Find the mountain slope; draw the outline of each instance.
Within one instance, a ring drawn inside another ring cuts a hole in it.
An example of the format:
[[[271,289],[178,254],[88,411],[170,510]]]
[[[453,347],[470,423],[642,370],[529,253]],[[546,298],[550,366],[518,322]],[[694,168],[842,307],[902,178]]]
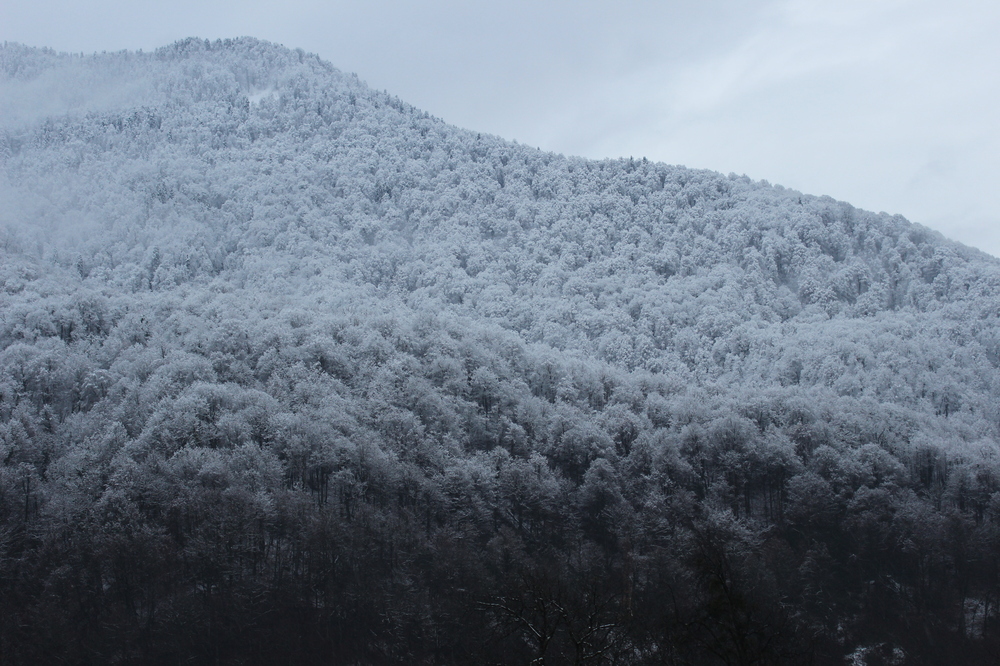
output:
[[[555,663],[842,663],[843,658],[936,663],[946,654],[978,659],[998,648],[1000,349],[999,262],[904,220],[738,177],[630,159],[598,162],[554,155],[447,125],[301,52],[244,39],[215,43],[187,40],[154,52],[75,57],[8,44],[0,52],[0,226],[0,430],[3,606],[19,619],[0,638],[12,663],[96,658],[150,662],[190,658],[299,663],[526,661],[543,658]]]

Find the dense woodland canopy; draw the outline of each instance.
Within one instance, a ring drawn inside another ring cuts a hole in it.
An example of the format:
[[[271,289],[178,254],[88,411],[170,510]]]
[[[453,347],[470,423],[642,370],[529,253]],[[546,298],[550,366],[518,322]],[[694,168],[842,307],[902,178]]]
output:
[[[0,56],[0,664],[894,664],[993,663],[1000,650],[1000,261],[901,219],[740,177],[631,159],[595,161],[564,157],[446,124],[306,54],[251,39],[210,42],[190,39],[150,53],[71,55],[5,43]]]

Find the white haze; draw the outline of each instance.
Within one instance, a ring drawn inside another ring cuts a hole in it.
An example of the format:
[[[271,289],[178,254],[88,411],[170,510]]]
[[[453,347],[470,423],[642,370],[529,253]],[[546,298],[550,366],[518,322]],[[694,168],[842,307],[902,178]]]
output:
[[[141,79],[131,79],[119,72],[110,73],[90,63],[78,62],[65,67],[47,70],[35,78],[26,81],[15,79],[0,81],[0,127],[15,127],[32,123],[40,119],[88,111],[97,111],[118,108],[145,98],[151,91],[151,82]]]
[[[998,99],[1000,8],[975,0],[850,0],[834,3],[813,0],[664,2],[517,2],[478,4],[439,0],[417,4],[381,0],[365,3],[294,1],[278,4],[260,2],[77,2],[41,0],[33,3],[5,3],[0,9],[0,39],[78,52],[158,47],[190,35],[212,38],[251,35],[311,51],[370,83],[452,123],[559,152],[593,157],[634,156],[762,178],[811,193],[827,194],[867,209],[899,213],[966,243],[1000,256],[998,166],[1000,131],[994,119]],[[40,106],[10,108],[7,91],[0,91],[0,114],[9,119],[74,107],[81,100],[49,98],[43,84],[31,92]],[[101,100],[100,82],[95,82],[92,102]]]

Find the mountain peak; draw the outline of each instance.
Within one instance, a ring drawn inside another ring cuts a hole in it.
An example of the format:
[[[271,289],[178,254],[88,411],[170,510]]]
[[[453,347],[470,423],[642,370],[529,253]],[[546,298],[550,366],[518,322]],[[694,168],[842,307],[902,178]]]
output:
[[[800,663],[865,659],[986,662],[1000,644],[995,566],[1000,508],[1000,262],[902,219],[738,176],[632,159],[594,161],[557,155],[446,124],[304,52],[249,38],[213,42],[191,38],[152,52],[73,56],[6,44],[0,54],[0,530],[5,536],[0,600],[15,622],[0,623],[0,642],[15,664],[66,661],[301,663]]]

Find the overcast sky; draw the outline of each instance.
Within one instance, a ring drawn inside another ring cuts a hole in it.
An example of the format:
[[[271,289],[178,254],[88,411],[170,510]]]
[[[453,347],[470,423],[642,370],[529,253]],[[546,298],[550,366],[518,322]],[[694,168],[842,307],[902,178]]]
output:
[[[0,0],[0,39],[73,52],[156,48],[188,36],[215,38],[248,35],[315,52],[336,66],[449,122],[557,152],[596,158],[629,156],[741,174],[815,194],[827,194],[865,209],[898,213],[1000,257],[1000,3],[992,0],[617,0],[390,1],[261,0]]]

